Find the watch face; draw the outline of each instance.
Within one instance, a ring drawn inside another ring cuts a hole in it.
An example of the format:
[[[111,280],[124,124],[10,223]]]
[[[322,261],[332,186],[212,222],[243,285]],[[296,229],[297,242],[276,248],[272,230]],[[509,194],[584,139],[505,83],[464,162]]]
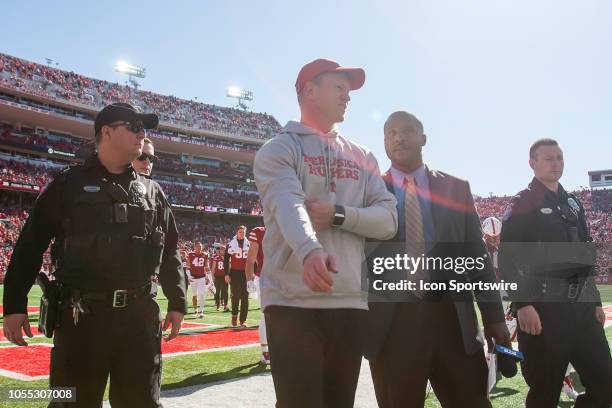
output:
[[[334,218],[332,224],[334,226],[339,226],[343,224],[345,216],[344,209],[344,207],[336,204],[335,209]]]
[[[338,213],[337,212],[334,216],[333,225],[338,226],[342,225],[342,224],[344,220],[344,214]]]

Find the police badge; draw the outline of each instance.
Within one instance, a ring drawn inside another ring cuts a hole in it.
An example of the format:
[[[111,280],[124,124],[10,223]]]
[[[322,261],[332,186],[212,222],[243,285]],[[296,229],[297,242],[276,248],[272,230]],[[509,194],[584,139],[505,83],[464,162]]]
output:
[[[568,203],[571,209],[575,216],[577,216],[580,211],[580,207],[576,201],[573,197],[569,197],[568,199]]]
[[[138,181],[135,181],[131,183],[130,190],[130,194],[132,202],[136,204],[141,204],[144,202],[144,198],[147,192],[145,186],[142,182]]]

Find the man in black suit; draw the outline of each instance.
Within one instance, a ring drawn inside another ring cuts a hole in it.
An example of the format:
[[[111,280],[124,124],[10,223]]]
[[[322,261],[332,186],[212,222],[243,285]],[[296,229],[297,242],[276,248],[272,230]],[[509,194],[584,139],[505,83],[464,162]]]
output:
[[[384,127],[386,152],[392,163],[391,169],[383,175],[388,188],[398,198],[399,229],[394,240],[370,244],[378,247],[369,257],[400,250],[415,258],[424,254],[426,258],[480,258],[483,268],[460,273],[460,268],[443,269],[440,265],[419,270],[413,276],[420,280],[447,284],[447,290],[405,291],[400,299],[395,295],[374,295],[370,286],[369,336],[364,354],[369,360],[379,407],[416,407],[424,405],[426,387],[429,379],[441,404],[446,407],[490,407],[487,392],[487,366],[484,354],[484,347],[473,303],[475,297],[482,315],[485,337],[491,351],[493,341],[510,347],[509,334],[505,324],[502,304],[498,291],[450,291],[448,283],[452,280],[459,282],[495,282],[495,278],[482,236],[480,225],[468,182],[424,166],[422,158],[422,147],[427,143],[421,122],[414,115],[401,111],[392,114],[387,120]],[[370,267],[370,284],[375,280],[393,279],[393,274],[373,274]]]

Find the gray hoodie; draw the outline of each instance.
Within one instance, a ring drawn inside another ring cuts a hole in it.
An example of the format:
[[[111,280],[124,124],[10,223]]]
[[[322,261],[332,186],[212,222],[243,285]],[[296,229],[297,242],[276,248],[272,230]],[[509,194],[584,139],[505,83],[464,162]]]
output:
[[[260,280],[262,308],[272,305],[290,306],[308,308],[344,308],[367,309],[367,293],[362,291],[361,271],[364,252],[365,238],[388,239],[394,237],[398,224],[395,197],[387,189],[381,177],[377,161],[369,150],[346,139],[335,131],[323,134],[298,122],[290,121],[277,136],[265,143],[257,153],[254,163],[255,181],[262,201],[266,231],[263,244],[265,260]],[[302,278],[304,258],[313,250],[321,248],[338,258],[338,273],[332,275],[334,282],[331,293],[314,292],[306,286]],[[308,198],[318,198],[345,207],[345,219],[341,228],[332,228],[315,233],[303,202]]]

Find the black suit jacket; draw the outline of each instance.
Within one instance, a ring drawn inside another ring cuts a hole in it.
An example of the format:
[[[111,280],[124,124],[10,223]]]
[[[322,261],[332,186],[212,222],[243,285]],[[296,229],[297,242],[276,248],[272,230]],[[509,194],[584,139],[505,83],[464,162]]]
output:
[[[485,267],[482,271],[474,270],[460,275],[450,271],[451,277],[459,282],[495,282],[496,278],[484,243],[480,224],[468,182],[439,171],[426,168],[430,190],[430,197],[435,234],[435,243],[426,255],[432,257],[484,257]],[[485,324],[504,321],[504,314],[500,294],[496,291],[480,291],[468,292],[464,291],[453,295],[454,303],[462,334],[463,342],[466,353],[471,354],[483,350],[483,343],[479,334],[477,317],[474,306],[474,297],[477,302]],[[368,317],[368,337],[364,351],[365,358],[376,359],[388,335],[392,322],[396,303],[370,301]],[[390,170],[382,175],[389,191],[394,192],[394,184]],[[400,240],[401,229],[405,227],[401,224],[394,240]],[[369,256],[377,254],[375,249]],[[380,279],[382,275],[376,275],[375,279]],[[375,277],[370,274],[370,279]],[[415,337],[420,334],[415,332]],[[404,210],[398,207],[398,211]]]

